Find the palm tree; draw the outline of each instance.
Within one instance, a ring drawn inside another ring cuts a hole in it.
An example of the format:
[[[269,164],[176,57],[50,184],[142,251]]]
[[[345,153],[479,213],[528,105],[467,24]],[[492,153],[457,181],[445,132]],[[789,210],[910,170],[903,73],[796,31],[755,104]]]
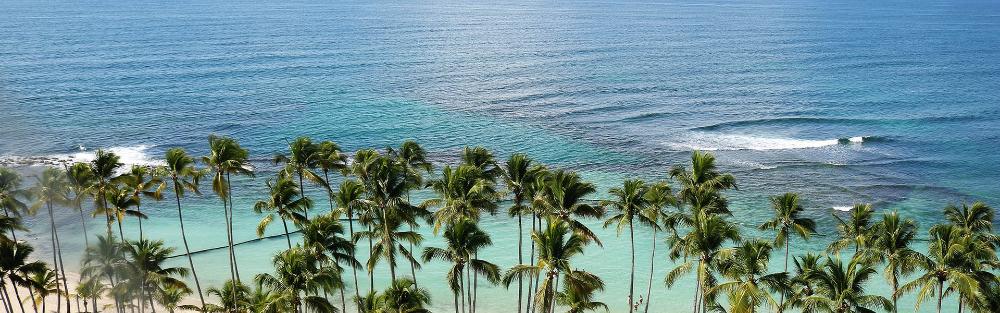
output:
[[[772,248],[769,242],[761,240],[750,240],[742,243],[733,249],[732,253],[720,259],[717,271],[730,280],[721,283],[707,290],[706,295],[712,299],[716,293],[726,293],[729,307],[727,312],[738,313],[750,313],[757,312],[757,308],[763,305],[768,308],[777,308],[781,307],[781,302],[775,300],[772,294],[777,293],[782,294],[786,293],[788,276],[786,272],[768,273],[768,265]]]
[[[396,252],[402,252],[408,261],[418,265],[409,250],[398,244],[400,239],[417,246],[423,238],[417,232],[398,230],[402,225],[415,226],[418,218],[430,215],[423,207],[413,206],[405,197],[413,186],[406,169],[392,158],[380,155],[373,151],[366,152],[360,151],[355,159],[354,171],[365,187],[366,198],[359,202],[365,210],[360,214],[359,221],[368,226],[369,231],[355,233],[355,242],[362,237],[370,239],[371,255],[368,261],[370,281],[373,281],[373,266],[383,259],[388,262],[393,282],[395,280]],[[379,245],[374,245],[375,239],[379,239]]]
[[[187,190],[196,194],[200,195],[199,183],[204,173],[194,167],[194,159],[187,154],[182,148],[172,148],[167,151],[165,156],[167,172],[173,184],[178,216],[182,238],[191,273],[195,283],[196,289],[202,309],[206,308],[206,304],[198,276],[193,263],[193,259],[187,239],[184,223],[183,212],[181,205],[181,198]]]
[[[964,203],[961,206],[949,205],[944,209],[945,218],[952,224],[957,225],[969,232],[983,237],[995,247],[1000,247],[1000,236],[993,234],[993,223],[995,214],[992,208],[982,202],[976,201],[971,206]]]
[[[244,285],[227,279],[220,288],[211,287],[206,290],[206,295],[218,297],[220,301],[218,305],[209,303],[204,310],[204,312],[251,312],[254,307],[249,301],[252,297],[250,288]]]
[[[707,213],[706,209],[694,207],[690,215],[678,214],[670,224],[677,223],[689,228],[683,235],[678,234],[676,226],[670,225],[674,232],[668,239],[670,250],[669,257],[673,260],[677,260],[683,257],[685,261],[677,266],[666,275],[665,282],[668,287],[673,285],[677,279],[693,270],[696,272],[696,290],[693,308],[696,313],[706,310],[707,301],[706,292],[715,282],[709,268],[715,266],[721,249],[728,241],[736,242],[740,240],[739,229],[719,215]],[[698,194],[706,192],[702,190]]]
[[[111,225],[114,220],[110,210],[108,210],[107,198],[109,193],[108,189],[112,187],[116,179],[118,170],[123,164],[120,159],[116,154],[102,150],[96,150],[95,157],[90,163],[91,172],[97,180],[94,199],[96,209],[94,215],[104,213],[106,216],[107,236],[110,237],[112,233]]]
[[[283,301],[280,294],[272,292],[268,289],[257,286],[248,297],[247,306],[250,312],[261,313],[279,313],[292,311],[290,304]]]
[[[0,208],[4,213],[4,217],[11,221],[16,218],[20,217],[20,215],[28,210],[28,205],[21,201],[30,195],[27,190],[21,189],[22,179],[18,173],[8,168],[0,167]],[[13,228],[0,230],[1,231],[9,231],[11,236],[8,240],[18,240]],[[6,238],[6,234],[2,234],[3,238]]]
[[[28,229],[23,226],[22,218],[15,216],[6,217],[8,216],[0,216],[0,242],[15,241],[13,235],[14,231],[24,231]],[[8,232],[12,234],[12,236],[8,238],[7,234]]]
[[[804,210],[800,203],[798,194],[792,193],[786,193],[782,195],[773,197],[770,199],[774,213],[774,217],[759,226],[760,230],[774,230],[776,233],[774,241],[774,245],[784,245],[785,250],[784,265],[784,272],[788,272],[789,253],[790,241],[789,236],[791,232],[803,239],[807,241],[816,230],[816,224],[814,220],[799,216]],[[784,292],[779,297],[779,303],[784,303]],[[782,311],[779,305],[778,312]]]
[[[438,232],[443,226],[456,221],[467,219],[478,221],[483,213],[494,214],[497,210],[497,204],[498,194],[493,183],[487,179],[479,168],[471,165],[461,165],[455,168],[447,166],[442,170],[440,179],[430,181],[430,187],[439,197],[424,202],[423,206],[441,206],[434,214],[434,233]]]
[[[460,301],[462,312],[466,312],[465,307],[466,295],[472,295],[471,286],[463,282],[466,270],[484,275],[489,281],[494,283],[499,281],[499,267],[492,263],[474,257],[479,250],[492,245],[492,241],[487,233],[481,230],[475,222],[467,219],[448,224],[443,235],[447,248],[428,247],[423,250],[423,261],[427,262],[436,259],[452,263],[452,266],[446,275],[446,280],[454,295],[454,303],[456,312],[460,312]],[[471,307],[473,303],[469,303],[470,311],[475,311]]]
[[[273,160],[274,164],[287,164],[279,174],[289,176],[296,175],[298,179],[299,191],[300,198],[306,198],[304,189],[304,179],[308,179],[313,182],[319,184],[328,190],[327,181],[312,170],[319,167],[319,160],[325,156],[320,153],[317,145],[313,144],[309,137],[302,136],[289,143],[289,155],[277,154]],[[306,207],[305,216],[308,217],[308,209]]]
[[[901,218],[897,211],[884,213],[881,221],[876,224],[873,230],[880,235],[872,243],[872,247],[868,253],[874,261],[887,263],[883,272],[892,289],[893,312],[897,312],[898,308],[899,288],[899,277],[913,272],[921,262],[926,263],[926,257],[910,248],[909,244],[916,238],[917,226],[914,220]]]
[[[429,313],[425,306],[430,305],[431,301],[430,293],[427,290],[417,287],[415,282],[410,279],[404,278],[393,281],[391,285],[386,289],[380,297],[381,308],[380,313]]]
[[[635,256],[634,225],[637,220],[641,224],[655,226],[656,222],[648,218],[649,216],[642,214],[651,204],[646,195],[649,191],[649,187],[644,181],[637,179],[629,179],[624,181],[622,187],[615,187],[610,189],[608,193],[612,196],[612,200],[601,200],[600,205],[604,207],[612,207],[617,213],[604,222],[604,228],[615,225],[619,235],[627,226],[629,233],[631,260],[631,265],[630,269],[628,302],[629,312],[633,312],[635,305],[634,291],[635,271]]]
[[[89,313],[95,313],[99,312],[97,299],[102,298],[108,290],[106,286],[98,278],[91,278],[80,281],[76,288],[76,292],[79,297],[84,299],[83,304],[83,308],[92,310]],[[88,305],[88,300],[89,302],[89,308]]]
[[[240,281],[234,247],[232,217],[232,195],[230,175],[232,174],[253,176],[253,169],[248,160],[249,151],[242,148],[233,138],[210,135],[208,138],[210,154],[202,158],[202,162],[208,166],[214,174],[212,181],[213,191],[222,199],[224,206],[230,268],[231,279],[239,285]],[[236,292],[238,290],[234,289],[230,291]],[[234,297],[239,296],[234,293]],[[237,300],[236,304],[240,304]]]
[[[417,244],[422,241],[423,237],[417,232],[401,230],[403,222],[398,216],[392,215],[386,215],[384,218],[379,220],[376,229],[372,231],[364,231],[356,232],[354,240],[356,243],[359,239],[366,238],[374,240],[374,246],[371,251],[371,255],[366,265],[369,273],[371,274],[378,263],[382,261],[388,264],[390,271],[390,277],[394,282],[396,279],[396,264],[397,254],[402,254],[408,261],[417,262],[410,251],[402,243],[410,243]]]
[[[403,278],[392,282],[390,286],[382,293],[371,291],[364,297],[358,297],[354,299],[360,312],[365,313],[430,313],[425,307],[431,303],[430,293],[424,289],[418,288],[411,279]]]
[[[480,146],[474,147],[466,147],[461,154],[462,164],[476,167],[480,169],[483,177],[493,182],[502,174],[502,168],[499,167],[492,152],[485,148]]]
[[[76,163],[66,169],[69,183],[68,189],[72,192],[73,197],[68,199],[72,206],[80,215],[81,228],[84,234],[85,245],[89,246],[89,236],[86,224],[87,220],[83,211],[82,206],[87,197],[94,197],[94,189],[96,185],[96,178],[93,173],[89,164],[85,163]]]
[[[877,236],[873,231],[872,218],[874,214],[874,210],[870,204],[855,204],[849,211],[850,219],[846,221],[835,214],[833,215],[838,224],[837,229],[840,237],[829,245],[828,251],[835,254],[847,246],[854,245],[856,255],[861,249],[867,249]]]
[[[387,154],[395,158],[400,165],[406,170],[411,185],[407,190],[406,201],[410,203],[410,189],[422,188],[424,184],[421,172],[430,173],[432,170],[432,164],[427,160],[426,151],[419,144],[412,140],[406,140],[401,145],[399,150],[395,150],[390,147]],[[414,284],[418,286],[415,269],[419,266],[411,261],[410,266]],[[408,250],[415,251],[412,243]],[[415,225],[410,225],[410,231],[414,230]]]
[[[302,312],[301,308],[314,312],[336,312],[336,308],[326,299],[317,293],[321,291],[331,291],[340,279],[339,274],[333,269],[320,266],[321,260],[317,254],[307,249],[297,246],[275,256],[272,261],[275,270],[274,274],[265,273],[256,275],[255,280],[260,287],[267,288],[276,295],[275,302],[288,304],[293,312]]]
[[[555,300],[557,304],[564,306],[568,308],[567,313],[581,313],[591,311],[597,311],[601,309],[606,312],[609,312],[609,308],[605,303],[594,300],[596,293],[604,290],[604,284],[602,280],[595,275],[582,271],[577,270],[567,274],[566,277],[567,282],[563,284],[563,290],[556,294]]]
[[[324,176],[322,180],[326,182],[325,186],[327,190],[330,203],[331,211],[335,210],[334,205],[334,196],[332,188],[330,185],[329,171],[336,170],[346,175],[347,163],[347,159],[346,155],[342,153],[340,147],[335,143],[331,141],[323,141],[316,145],[315,162],[316,167],[322,170]]]
[[[3,288],[4,296],[8,301],[8,309],[13,312],[12,302],[7,290],[7,284],[4,280],[5,278],[9,282],[14,291],[14,299],[22,299],[17,288],[30,286],[28,280],[32,273],[46,269],[46,265],[40,261],[30,261],[34,248],[26,243],[10,241],[0,241],[0,284]],[[26,312],[24,305],[21,301],[17,301],[20,306],[21,312]]]
[[[127,275],[127,283],[118,287],[128,287],[132,291],[138,289],[139,308],[142,313],[147,303],[154,308],[155,291],[161,288],[176,288],[187,289],[186,285],[180,278],[185,277],[188,273],[186,268],[180,267],[169,267],[164,264],[170,256],[174,253],[175,249],[165,247],[162,241],[142,239],[136,241],[128,242],[122,246],[125,257],[122,268]]]
[[[106,279],[111,290],[121,290],[117,287],[119,270],[122,268],[124,261],[123,256],[124,252],[121,244],[112,236],[107,237],[98,235],[96,243],[86,248],[82,262],[81,275],[86,280],[95,280]],[[116,311],[121,312],[121,299],[119,294],[112,292],[113,299],[116,306]]]
[[[836,313],[861,312],[873,312],[873,308],[880,308],[889,312],[892,308],[892,302],[882,296],[865,294],[865,285],[877,272],[870,264],[859,258],[854,258],[845,265],[839,258],[828,258],[820,269],[809,272],[808,278],[814,286],[813,294],[801,299],[799,303],[803,310],[807,312],[818,311]]]
[[[191,290],[186,288],[179,288],[174,286],[170,286],[163,289],[161,292],[157,293],[156,299],[157,303],[168,311],[168,313],[174,313],[179,308],[183,309],[180,304],[191,292]]]
[[[46,312],[46,303],[45,299],[50,295],[55,294],[59,297],[65,295],[61,289],[59,289],[59,279],[55,270],[44,268],[42,269],[31,273],[28,277],[27,283],[29,288],[33,290],[34,297],[33,304],[41,306],[41,312]],[[59,312],[59,306],[55,312]],[[57,304],[59,304],[60,300],[57,300]]]
[[[364,193],[364,186],[359,182],[355,180],[345,180],[340,185],[335,197],[338,208],[337,209],[338,213],[344,214],[347,216],[349,228],[349,235],[351,239],[355,238],[354,224],[355,216],[355,210],[361,206]],[[360,298],[360,292],[356,266],[352,268],[356,295],[355,298]],[[356,252],[352,250],[350,255],[351,259],[357,260],[355,253]]]
[[[287,220],[291,220],[295,226],[301,227],[307,222],[306,213],[312,205],[311,199],[301,196],[300,189],[290,178],[279,175],[275,180],[270,180],[266,183],[269,190],[269,197],[265,200],[260,200],[255,203],[254,207],[254,211],[259,214],[265,212],[273,212],[265,216],[260,222],[257,227],[257,236],[262,238],[267,227],[273,220],[276,213],[282,221],[288,246],[290,250],[292,246]]]
[[[99,207],[95,214],[104,214],[113,218],[107,221],[111,223],[117,222],[119,230],[119,239],[123,242],[126,240],[124,236],[123,225],[126,216],[133,216],[139,219],[148,218],[139,211],[131,208],[138,206],[139,201],[134,195],[133,191],[123,186],[111,185],[106,188],[104,193],[106,198],[103,202],[107,205],[102,208]],[[108,226],[110,230],[110,223]]]
[[[518,219],[518,264],[524,264],[523,253],[523,215],[532,213],[529,207],[525,206],[525,200],[531,201],[529,197],[533,194],[533,189],[536,178],[543,169],[540,165],[533,164],[534,162],[528,155],[521,153],[514,153],[502,166],[502,172],[506,188],[513,198],[513,202],[511,207],[508,211],[509,215]],[[523,282],[518,280],[518,313],[522,312],[523,287]]]
[[[534,201],[534,205],[545,215],[550,215],[564,221],[576,232],[580,234],[588,242],[592,241],[601,246],[602,244],[598,237],[585,225],[578,218],[602,218],[604,214],[603,208],[597,205],[590,205],[586,197],[596,192],[596,188],[592,183],[586,182],[576,173],[560,170],[546,174],[539,194]]]
[[[658,182],[660,183],[651,184],[644,196],[649,203],[649,205],[639,213],[643,215],[643,220],[649,221],[649,225],[653,231],[651,238],[650,261],[650,269],[644,306],[644,312],[648,313],[651,301],[651,295],[655,266],[656,246],[658,239],[657,233],[662,229],[660,223],[666,221],[669,215],[664,209],[668,206],[678,206],[677,200],[674,196],[669,185],[665,182]]]
[[[678,198],[687,199],[700,190],[722,191],[737,188],[734,176],[730,174],[719,172],[715,162],[715,157],[710,153],[705,153],[698,151],[693,151],[691,158],[691,166],[690,171],[681,166],[674,166],[669,170],[670,177],[676,180],[681,184],[682,188],[679,192]],[[719,207],[718,209],[723,212],[728,212],[727,207]]]
[[[930,229],[930,240],[927,257],[923,258],[919,265],[920,269],[923,273],[913,281],[906,284],[899,288],[899,293],[906,293],[919,289],[917,296],[917,309],[927,297],[937,296],[937,312],[941,312],[943,298],[952,292],[958,292],[960,305],[964,302],[976,299],[980,289],[978,278],[986,274],[982,262],[985,258],[995,262],[995,253],[991,247],[985,240],[972,236],[966,229],[956,225],[938,225]]]
[[[139,236],[140,240],[144,238],[142,223],[142,215],[141,208],[142,198],[144,197],[159,201],[163,199],[162,192],[166,185],[150,168],[145,166],[133,165],[129,173],[120,177],[120,181],[132,191],[132,196],[135,200],[136,213],[140,213],[137,218],[139,229]]]
[[[325,264],[332,264],[338,275],[343,272],[343,268],[340,264],[345,264],[353,269],[360,268],[361,264],[354,258],[354,243],[349,239],[343,238],[344,228],[340,222],[338,213],[327,213],[313,218],[306,223],[302,229],[304,247],[312,250],[320,256],[321,260]],[[335,287],[340,291],[342,306],[342,311],[346,312],[346,297],[344,293],[344,285],[342,280],[338,280]]]
[[[62,260],[61,242],[59,238],[59,233],[55,221],[54,205],[59,204],[67,203],[67,182],[66,173],[61,170],[53,168],[47,168],[42,172],[41,176],[36,177],[37,181],[36,185],[32,187],[30,191],[36,201],[31,210],[34,211],[43,206],[45,207],[49,216],[51,239],[53,254],[53,271],[57,282],[61,277],[63,288],[61,292],[56,294],[58,303],[61,296],[68,295],[68,285],[65,278],[65,273],[64,264]],[[70,310],[70,298],[67,296],[66,301],[67,311]],[[57,304],[57,313],[60,310],[61,304]]]
[[[560,278],[574,273],[579,274],[571,265],[571,258],[581,254],[588,241],[582,234],[572,230],[567,221],[554,217],[549,217],[545,228],[541,231],[533,231],[532,238],[539,250],[537,263],[516,265],[505,274],[502,281],[507,288],[517,277],[532,277],[542,274],[544,279],[539,283],[534,305],[537,311],[553,313],[555,305],[556,293]]]

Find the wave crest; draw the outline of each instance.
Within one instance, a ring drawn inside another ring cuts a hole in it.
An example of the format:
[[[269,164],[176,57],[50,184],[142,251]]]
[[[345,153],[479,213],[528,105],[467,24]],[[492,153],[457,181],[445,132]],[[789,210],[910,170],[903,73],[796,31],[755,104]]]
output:
[[[817,148],[841,145],[859,144],[878,137],[860,136],[822,140],[798,139],[791,138],[763,137],[745,135],[696,133],[689,135],[684,141],[665,143],[669,147],[680,150],[724,151],[729,150],[784,150]]]
[[[19,166],[60,166],[80,162],[89,162],[94,160],[95,156],[95,150],[89,150],[80,145],[79,151],[71,153],[55,154],[39,156],[9,156],[0,158],[0,165]],[[113,153],[120,157],[120,162],[126,165],[138,165],[157,166],[165,164],[163,160],[153,158],[146,152],[152,147],[145,145],[113,147],[103,149]]]

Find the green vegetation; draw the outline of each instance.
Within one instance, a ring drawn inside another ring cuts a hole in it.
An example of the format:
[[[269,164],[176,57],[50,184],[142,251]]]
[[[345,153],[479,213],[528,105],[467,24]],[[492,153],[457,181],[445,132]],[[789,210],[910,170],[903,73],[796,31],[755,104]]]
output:
[[[596,296],[607,291],[602,278],[574,265],[589,247],[599,248],[604,244],[588,224],[599,220],[622,236],[627,230],[631,256],[628,289],[610,291],[626,299],[629,312],[649,311],[656,264],[675,266],[662,278],[668,287],[683,279],[693,279],[695,290],[690,309],[695,313],[714,311],[741,313],[792,310],[810,312],[897,312],[900,295],[914,294],[918,306],[933,299],[940,313],[943,301],[956,301],[960,312],[996,312],[1000,306],[1000,282],[996,276],[1000,238],[993,233],[994,210],[983,203],[948,205],[943,211],[944,223],[930,227],[928,251],[916,251],[910,246],[919,235],[918,223],[889,210],[879,216],[870,204],[856,204],[845,217],[835,214],[837,234],[823,254],[790,255],[790,245],[815,238],[817,223],[804,215],[802,199],[792,192],[770,198],[773,216],[757,228],[771,233],[765,238],[750,238],[732,219],[726,192],[737,187],[736,178],[717,169],[713,155],[694,151],[690,164],[672,167],[662,181],[627,180],[608,191],[609,200],[592,200],[597,187],[572,171],[547,167],[520,153],[500,162],[487,148],[465,148],[455,164],[444,165],[437,173],[425,150],[412,140],[387,150],[363,149],[348,158],[333,141],[315,142],[304,136],[289,143],[289,153],[276,155],[273,162],[284,166],[265,182],[267,188],[252,209],[263,218],[255,230],[259,237],[277,217],[288,248],[272,257],[273,272],[257,274],[250,284],[241,281],[233,239],[232,175],[255,176],[249,153],[233,138],[210,136],[208,154],[199,162],[179,147],[166,151],[164,166],[124,166],[115,154],[98,150],[92,162],[45,169],[28,182],[13,170],[0,167],[0,286],[4,312],[86,312],[198,311],[203,312],[336,312],[349,310],[349,300],[358,313],[428,312],[432,299],[413,277],[423,264],[445,261],[450,267],[439,276],[451,290],[455,313],[476,313],[480,283],[517,288],[517,313],[591,312],[609,310]],[[189,191],[200,195],[202,179],[210,174],[212,191],[222,200],[231,278],[223,284],[202,289],[184,228],[184,198]],[[71,289],[66,275],[56,217],[60,208],[105,217],[106,233],[87,239],[77,287]],[[143,214],[140,204],[173,196],[187,263],[185,267],[171,267],[165,262],[176,250],[142,232]],[[497,215],[507,204],[507,216],[517,220],[517,264],[507,270],[478,255],[494,243],[479,223],[485,216]],[[23,238],[22,216],[44,214],[51,233],[51,255],[38,256]],[[652,232],[650,272],[645,292],[636,289],[636,232]],[[416,229],[426,226],[443,239],[443,246],[420,247],[426,238]],[[873,295],[864,286],[879,280],[879,270],[893,292]],[[305,189],[325,191],[329,209],[320,209]],[[134,218],[140,231],[138,238],[126,238],[122,225]],[[420,203],[411,202],[410,193],[427,188],[434,196]],[[374,276],[386,274],[392,284],[377,291]],[[361,292],[358,270],[368,274],[368,292]],[[657,241],[666,242],[667,256],[656,259]],[[369,255],[358,255],[356,247],[368,243]],[[302,242],[293,242],[292,232],[302,232]],[[389,272],[375,273],[381,263]],[[409,276],[398,269],[409,264]],[[190,274],[195,290],[184,281]],[[354,287],[354,295],[346,294],[347,285]]]

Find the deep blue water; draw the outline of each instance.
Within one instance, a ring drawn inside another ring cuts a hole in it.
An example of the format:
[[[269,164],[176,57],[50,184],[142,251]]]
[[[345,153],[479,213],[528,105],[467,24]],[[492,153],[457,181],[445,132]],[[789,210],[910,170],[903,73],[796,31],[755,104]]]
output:
[[[409,137],[423,143],[438,161],[450,162],[464,145],[485,145],[503,156],[522,150],[549,164],[581,171],[605,190],[629,175],[662,180],[669,165],[683,163],[692,149],[714,150],[723,168],[738,175],[741,191],[733,193],[737,221],[754,226],[767,216],[766,196],[791,191],[803,193],[812,214],[830,231],[830,209],[864,201],[905,212],[926,226],[939,220],[940,207],[953,202],[983,200],[1000,206],[1000,61],[1000,3],[989,1],[866,1],[526,2],[484,4],[437,1],[418,3],[314,1],[157,1],[45,2],[15,0],[0,2],[0,156],[10,157],[64,155],[113,147],[137,159],[155,160],[168,147],[179,146],[204,155],[207,134],[236,136],[260,162],[281,151],[286,141],[300,135],[335,140],[347,150],[394,145]],[[498,218],[489,222],[500,245],[511,246],[510,221]],[[206,208],[194,227],[214,228],[214,198],[195,201]],[[241,202],[252,203],[264,180],[248,180]],[[218,234],[204,233],[195,245],[209,247],[225,241]],[[175,224],[163,223],[162,232],[169,242]],[[150,208],[168,219],[173,212],[166,206]],[[70,213],[64,219],[68,231],[78,231]],[[258,216],[246,212],[246,225],[254,225]],[[669,293],[653,300],[675,299]]]

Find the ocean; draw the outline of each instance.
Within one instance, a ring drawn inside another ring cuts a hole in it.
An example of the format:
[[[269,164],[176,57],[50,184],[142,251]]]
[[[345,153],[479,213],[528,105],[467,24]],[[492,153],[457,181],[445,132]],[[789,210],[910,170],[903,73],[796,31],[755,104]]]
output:
[[[895,209],[919,221],[922,230],[939,221],[946,204],[980,200],[1000,206],[1000,48],[1000,3],[993,1],[496,1],[487,3],[439,1],[413,3],[377,1],[45,1],[7,0],[0,3],[0,158],[6,164],[34,156],[83,161],[98,148],[112,149],[130,163],[157,164],[168,147],[184,147],[195,155],[206,155],[208,134],[232,135],[250,150],[259,174],[236,182],[237,240],[252,240],[259,216],[250,210],[276,168],[267,161],[297,135],[338,142],[347,152],[417,139],[439,165],[453,163],[464,146],[483,145],[502,158],[522,151],[551,166],[576,170],[599,187],[598,199],[625,178],[666,179],[669,166],[686,163],[692,150],[712,151],[723,169],[736,175],[740,189],[729,193],[736,221],[745,227],[746,237],[770,237],[752,228],[770,216],[767,197],[786,192],[802,193],[809,216],[818,219],[821,234],[834,234],[831,212],[868,201],[881,210]],[[601,275],[609,286],[600,299],[620,313],[627,294],[628,244],[611,230],[603,230],[604,248],[591,248],[574,265]],[[185,199],[188,234],[194,250],[225,245],[220,200],[208,194]],[[691,302],[694,277],[669,290],[661,282],[670,265],[661,240],[658,247],[651,312],[671,312]],[[496,244],[482,255],[507,268],[516,262],[516,220],[497,215],[482,222]],[[148,201],[142,207],[152,218],[143,224],[148,235],[181,249],[173,204]],[[285,246],[282,238],[239,246],[240,267],[245,276],[269,270],[269,255]],[[432,290],[434,311],[449,311],[452,300],[444,282],[444,263],[434,261],[418,273],[418,283]],[[84,243],[78,214],[66,208],[57,219],[73,269]],[[206,285],[217,285],[229,275],[224,251],[199,253],[194,260]],[[480,309],[488,313],[513,311],[517,289],[480,287]],[[648,229],[637,232],[637,290],[646,291],[651,234]],[[49,255],[47,219],[30,220],[39,256]],[[822,250],[829,236],[793,245],[793,253]],[[425,230],[426,246],[440,246],[442,241]],[[91,235],[104,229],[100,220],[88,221]],[[871,291],[889,294],[879,275]],[[375,276],[384,284],[388,270],[378,269]],[[432,196],[425,192],[413,195],[419,200]],[[912,296],[900,302],[912,309]],[[125,229],[137,237],[133,222]],[[314,210],[326,210],[325,199]]]

